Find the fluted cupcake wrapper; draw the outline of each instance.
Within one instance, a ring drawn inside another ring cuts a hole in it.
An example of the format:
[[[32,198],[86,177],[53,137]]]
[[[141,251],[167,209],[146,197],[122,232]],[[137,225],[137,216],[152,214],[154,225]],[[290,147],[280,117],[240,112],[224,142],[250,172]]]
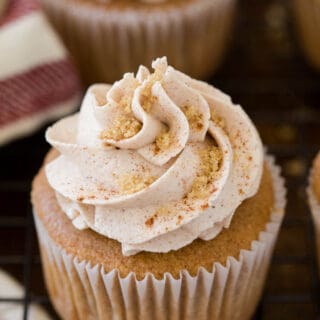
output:
[[[313,190],[312,185],[313,174],[313,170],[311,170],[309,176],[309,184],[307,189],[307,193],[309,205],[311,211],[312,217],[315,233],[317,249],[318,263],[319,267],[320,265],[320,204]]]
[[[317,68],[320,69],[320,45],[319,41],[320,33],[320,2],[317,0],[293,0],[293,7],[294,13],[296,17],[296,22],[302,48],[309,62]]]
[[[234,15],[236,0],[203,0],[171,8],[153,8],[150,4],[150,10],[139,10],[135,8],[121,10],[97,8],[79,3],[77,7],[69,4],[62,0],[41,0],[47,13],[77,61],[83,75],[87,82],[95,82],[99,81],[110,82],[120,79],[125,72],[136,71],[140,64],[149,65],[156,57],[167,56],[171,65],[193,77],[202,78],[210,76],[217,66],[222,56],[229,37]]]
[[[239,258],[228,257],[225,266],[219,263],[214,263],[211,273],[201,267],[196,276],[192,277],[186,270],[182,270],[178,279],[174,279],[171,274],[166,273],[162,279],[158,280],[151,274],[147,274],[143,280],[137,280],[135,273],[130,273],[126,278],[121,278],[117,270],[106,273],[101,265],[92,266],[88,261],[80,261],[75,257],[67,253],[51,239],[39,219],[35,217],[47,286],[54,305],[59,312],[78,319],[216,319],[248,319],[252,316],[261,294],[274,246],[283,217],[284,213],[286,191],[283,180],[280,176],[280,169],[275,165],[272,157],[266,157],[274,180],[275,206],[269,222],[264,231],[259,233],[259,239],[252,242],[251,250],[241,250]]]

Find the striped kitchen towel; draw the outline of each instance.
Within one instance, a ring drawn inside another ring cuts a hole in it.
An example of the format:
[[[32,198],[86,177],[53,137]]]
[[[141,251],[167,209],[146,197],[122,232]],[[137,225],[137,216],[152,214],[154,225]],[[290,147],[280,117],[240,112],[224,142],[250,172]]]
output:
[[[79,106],[81,92],[81,88],[77,72],[70,59],[66,50],[49,24],[36,1],[37,0],[9,0],[0,13],[0,145],[20,136],[30,133],[46,122],[62,116],[71,112]],[[4,4],[4,0],[0,0]]]

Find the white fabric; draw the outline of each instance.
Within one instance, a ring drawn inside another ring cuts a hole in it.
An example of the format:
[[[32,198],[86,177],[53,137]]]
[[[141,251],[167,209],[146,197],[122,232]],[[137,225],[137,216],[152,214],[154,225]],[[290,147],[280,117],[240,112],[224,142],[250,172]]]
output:
[[[0,80],[8,78],[18,73],[19,74],[31,69],[37,66],[59,60],[65,58],[67,54],[65,49],[42,13],[38,11],[36,11],[4,25],[0,29]]]
[[[0,298],[19,299],[23,299],[25,293],[23,287],[14,279],[4,271],[0,269]],[[0,302],[0,320],[19,320],[23,319],[24,307],[23,303],[5,302]],[[28,320],[49,320],[51,319],[46,312],[42,308],[34,304],[30,304],[28,311]]]
[[[68,100],[58,104],[50,106],[50,108],[20,119],[0,128],[0,145],[7,143],[16,138],[24,136],[29,133],[40,127],[44,123],[61,117],[74,111],[78,106],[80,98],[80,94],[75,94],[75,96]]]

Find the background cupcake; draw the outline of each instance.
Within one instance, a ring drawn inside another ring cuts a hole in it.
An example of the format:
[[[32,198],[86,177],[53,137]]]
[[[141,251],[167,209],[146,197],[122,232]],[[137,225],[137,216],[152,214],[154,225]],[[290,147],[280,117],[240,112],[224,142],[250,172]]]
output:
[[[309,183],[308,193],[309,203],[311,210],[313,220],[314,224],[317,244],[318,258],[319,263],[320,261],[320,253],[319,255],[320,249],[320,194],[320,152],[315,159],[313,163],[313,166],[310,174]]]
[[[121,78],[123,72],[135,71],[140,64],[149,65],[154,58],[164,55],[168,56],[173,66],[197,78],[207,78],[216,69],[223,55],[229,37],[234,14],[235,0],[181,0],[175,1],[169,0],[161,1],[125,0],[117,1],[113,0],[107,1],[92,0],[88,1],[78,0],[41,0],[43,5],[53,24],[59,32],[76,60],[84,78],[87,83],[102,82],[110,83]]]
[[[4,0],[0,2],[0,18],[1,18],[5,11],[7,3],[7,0]]]
[[[319,41],[320,33],[320,2],[317,0],[293,0],[293,10],[295,15],[297,28],[300,38],[300,43],[303,50],[307,58],[312,65],[320,70],[320,45]]]
[[[64,319],[79,317],[98,319],[104,316],[138,319],[159,318],[182,319],[250,319],[261,295],[273,248],[284,213],[285,193],[282,180],[271,158],[264,156],[261,140],[254,126],[240,106],[234,105],[229,97],[213,87],[189,77],[167,65],[166,59],[158,59],[153,63],[154,73],[141,66],[137,75],[127,74],[112,86],[95,84],[88,91],[79,114],[61,120],[47,131],[46,138],[61,154],[51,151],[34,182],[32,196],[37,229],[47,285],[54,305]]]

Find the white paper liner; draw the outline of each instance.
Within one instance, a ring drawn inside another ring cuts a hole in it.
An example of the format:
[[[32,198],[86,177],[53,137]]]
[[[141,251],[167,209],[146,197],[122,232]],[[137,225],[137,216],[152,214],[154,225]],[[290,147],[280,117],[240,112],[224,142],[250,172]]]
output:
[[[134,273],[130,273],[126,278],[121,278],[117,270],[106,273],[101,265],[92,266],[90,262],[80,261],[75,257],[65,252],[63,248],[58,247],[49,236],[35,213],[35,219],[39,239],[46,282],[53,304],[64,319],[140,319],[249,319],[252,315],[260,298],[274,246],[283,217],[286,200],[286,192],[283,180],[280,176],[280,168],[274,165],[274,158],[267,156],[267,161],[273,177],[275,201],[274,211],[264,231],[260,232],[259,239],[252,242],[251,250],[241,250],[239,258],[228,257],[225,267],[219,263],[214,263],[211,273],[202,267],[194,278],[185,270],[181,271],[179,279],[175,279],[167,272],[162,279],[158,280],[150,273],[142,280],[137,280]]]
[[[310,170],[309,179],[309,184],[307,190],[308,200],[312,215],[312,216],[314,223],[320,226],[320,203],[316,197],[316,196],[313,191],[312,184],[313,175],[314,171],[313,169]]]
[[[311,211],[312,217],[315,233],[317,250],[318,262],[319,267],[320,265],[320,203],[317,198],[313,190],[312,186],[312,182],[314,170],[312,169],[310,170],[309,179],[308,178],[309,182],[307,189],[307,193],[309,205]]]
[[[317,0],[293,0],[293,7],[296,18],[296,22],[302,48],[307,58],[312,65],[319,69],[320,69],[320,45],[319,41],[320,33],[320,2]]]
[[[217,67],[222,57],[229,38],[234,16],[236,0],[202,0],[171,9],[164,8],[145,10],[130,9],[122,10],[98,10],[79,3],[79,6],[66,5],[64,1],[41,0],[47,13],[64,40],[72,54],[76,59],[86,81],[91,83],[101,81],[110,83],[121,78],[124,73],[130,71],[135,72],[140,64],[148,66],[156,57],[167,56],[169,63],[179,70],[197,78],[204,78],[210,76]]]

